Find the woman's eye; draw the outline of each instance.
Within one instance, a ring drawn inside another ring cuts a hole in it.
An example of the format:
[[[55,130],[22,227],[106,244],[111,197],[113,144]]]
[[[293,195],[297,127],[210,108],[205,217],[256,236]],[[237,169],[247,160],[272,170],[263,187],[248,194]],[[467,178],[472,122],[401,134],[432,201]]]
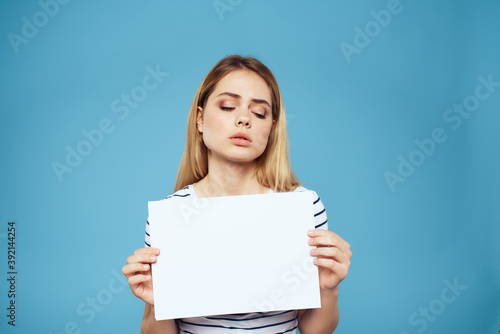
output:
[[[265,119],[266,118],[265,114],[254,113],[257,117],[261,119]]]
[[[227,107],[221,106],[220,108],[221,110],[230,111],[234,110],[236,108],[231,107]]]

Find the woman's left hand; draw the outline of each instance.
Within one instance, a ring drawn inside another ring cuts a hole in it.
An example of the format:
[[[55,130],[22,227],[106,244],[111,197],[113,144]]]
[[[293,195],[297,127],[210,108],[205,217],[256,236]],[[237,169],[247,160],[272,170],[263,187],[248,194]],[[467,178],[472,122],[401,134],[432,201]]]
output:
[[[349,243],[348,243],[335,233],[329,230],[316,229],[308,231],[310,245],[316,246],[316,248],[311,250],[311,255],[315,257],[314,262],[319,268],[319,272],[320,290],[326,290],[335,289],[339,284],[347,275],[350,265],[350,261],[352,254]]]

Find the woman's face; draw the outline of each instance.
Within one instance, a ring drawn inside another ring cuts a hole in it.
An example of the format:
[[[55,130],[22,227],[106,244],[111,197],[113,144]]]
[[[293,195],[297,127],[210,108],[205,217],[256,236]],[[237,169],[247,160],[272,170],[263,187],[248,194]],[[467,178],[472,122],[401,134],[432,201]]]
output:
[[[246,163],[255,161],[265,150],[271,130],[275,126],[275,122],[272,118],[272,104],[271,91],[264,79],[254,72],[247,70],[236,70],[228,74],[220,80],[207,100],[204,109],[199,106],[197,121],[198,130],[202,132],[204,142],[208,149],[209,159],[215,159],[229,162]]]

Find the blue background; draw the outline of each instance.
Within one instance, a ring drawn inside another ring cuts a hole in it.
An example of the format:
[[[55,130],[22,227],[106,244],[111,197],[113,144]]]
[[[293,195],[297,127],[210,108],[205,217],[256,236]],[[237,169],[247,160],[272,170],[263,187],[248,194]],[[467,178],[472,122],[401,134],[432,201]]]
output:
[[[292,163],[301,181],[320,195],[328,213],[330,228],[350,242],[354,254],[348,279],[341,283],[340,302],[341,318],[337,333],[497,333],[500,307],[500,202],[500,87],[496,87],[455,130],[443,117],[448,109],[474,95],[480,76],[500,82],[500,1],[459,1],[401,0],[398,13],[377,30],[372,11],[386,10],[392,1],[221,1],[232,10],[218,13],[212,1],[71,1],[44,18],[39,2],[7,0],[0,4],[1,159],[0,244],[0,332],[5,333],[61,333],[75,325],[84,333],[138,333],[144,306],[118,278],[129,254],[143,245],[148,201],[162,198],[172,192],[183,148],[188,110],[198,85],[213,65],[221,58],[233,53],[256,56],[272,70],[280,84],[287,113]],[[85,137],[81,131],[94,129],[107,117],[114,127],[77,166],[59,180],[52,166],[54,161],[65,164],[67,145],[74,149]],[[447,136],[404,181],[390,187],[383,173],[398,173],[399,155],[408,160],[417,147],[414,141],[428,139],[437,127]],[[7,326],[7,221],[17,222],[17,327]],[[125,118],[111,109],[112,102],[141,84],[148,67],[170,73]],[[356,27],[373,35],[348,58],[342,53],[341,42],[355,46]],[[9,39],[9,32],[22,36],[26,20],[39,23],[38,31],[16,47]],[[446,281],[457,282],[463,287],[452,303],[443,303],[441,295]],[[93,310],[87,303],[98,296],[102,302]],[[423,308],[435,310],[428,319],[419,313]]]

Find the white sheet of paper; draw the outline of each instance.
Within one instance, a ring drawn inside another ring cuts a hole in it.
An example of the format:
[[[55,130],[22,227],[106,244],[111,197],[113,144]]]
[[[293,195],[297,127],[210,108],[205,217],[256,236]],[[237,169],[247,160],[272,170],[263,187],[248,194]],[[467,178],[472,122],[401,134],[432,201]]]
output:
[[[313,308],[321,307],[319,289],[318,268],[313,263],[306,230],[314,228],[313,196],[311,191],[203,198],[176,197],[148,203],[151,245],[160,249],[160,254],[152,268],[156,320],[213,315]]]

